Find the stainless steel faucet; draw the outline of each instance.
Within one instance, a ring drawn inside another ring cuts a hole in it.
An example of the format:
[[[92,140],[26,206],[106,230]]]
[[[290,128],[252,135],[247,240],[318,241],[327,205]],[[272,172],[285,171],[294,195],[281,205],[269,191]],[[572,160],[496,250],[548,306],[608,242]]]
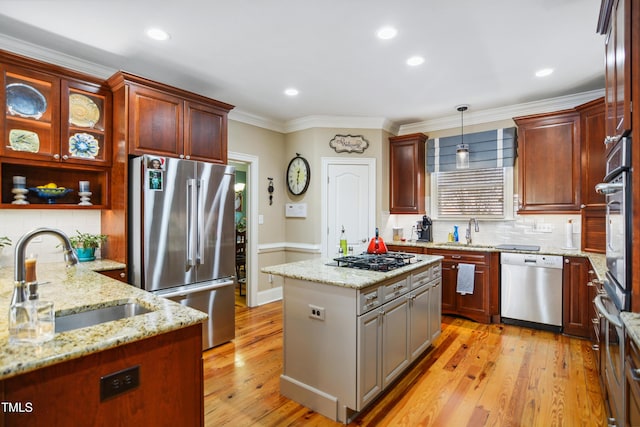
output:
[[[475,232],[479,232],[479,224],[476,218],[470,218],[468,224],[468,226],[466,230],[466,242],[467,244],[471,244],[472,242],[471,223],[475,223]]]
[[[77,256],[73,250],[71,243],[67,235],[63,232],[57,229],[43,227],[31,231],[22,236],[17,243],[15,247],[14,281],[15,285],[11,303],[12,304],[23,302],[27,300],[27,291],[25,281],[26,271],[25,267],[26,249],[28,243],[35,237],[45,234],[55,235],[60,239],[64,249],[64,257],[65,263],[69,266],[77,264],[78,260]],[[37,295],[37,290],[32,291]]]

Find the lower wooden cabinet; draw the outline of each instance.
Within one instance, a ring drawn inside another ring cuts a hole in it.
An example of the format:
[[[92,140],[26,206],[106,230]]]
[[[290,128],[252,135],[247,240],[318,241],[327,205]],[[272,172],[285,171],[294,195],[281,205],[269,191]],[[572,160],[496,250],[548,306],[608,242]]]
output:
[[[594,333],[593,324],[593,318],[590,295],[590,288],[588,285],[590,279],[589,274],[591,265],[588,258],[580,257],[564,257],[563,280],[563,332],[566,334],[586,338],[592,338]]]
[[[626,401],[625,408],[625,418],[627,426],[640,426],[640,350],[634,341],[625,333],[626,348],[625,355],[625,397]]]
[[[204,426],[203,368],[202,361],[202,336],[201,323],[189,327],[53,365],[1,381],[0,388],[3,402],[21,403],[24,407],[29,404],[32,412],[16,412],[2,411],[0,425],[25,427],[46,425],[55,426]],[[130,368],[138,372],[139,386],[111,397],[103,397],[101,390],[101,378]]]
[[[98,274],[99,273],[106,276],[125,283],[128,283],[126,269],[122,268],[121,269],[117,269],[109,270],[98,271]]]
[[[453,250],[429,249],[428,254],[433,255],[439,255],[444,257],[442,263],[442,313],[462,316],[481,323],[499,322],[499,253],[493,252],[457,251]],[[463,295],[456,292],[457,284],[458,266],[461,263],[475,264],[474,289],[473,293]]]

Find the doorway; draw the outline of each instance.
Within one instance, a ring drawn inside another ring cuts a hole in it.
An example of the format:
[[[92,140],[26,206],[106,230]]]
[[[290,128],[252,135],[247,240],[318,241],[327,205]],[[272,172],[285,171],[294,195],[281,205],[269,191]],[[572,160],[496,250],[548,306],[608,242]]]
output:
[[[257,262],[258,218],[256,197],[257,193],[257,180],[253,178],[258,176],[258,157],[240,153],[228,152],[228,165],[236,167],[236,184],[244,184],[244,186],[238,185],[234,190],[236,194],[235,201],[236,246],[244,245],[244,254],[237,254],[236,258],[238,282],[236,286],[236,305],[246,305],[253,308],[257,299]]]
[[[376,158],[322,158],[322,182],[328,184],[322,186],[321,205],[325,207],[322,212],[322,242],[322,257],[329,258],[337,256],[340,237],[343,226],[349,247],[353,247],[353,253],[358,254],[364,251],[369,238],[373,235],[375,229],[376,195]]]

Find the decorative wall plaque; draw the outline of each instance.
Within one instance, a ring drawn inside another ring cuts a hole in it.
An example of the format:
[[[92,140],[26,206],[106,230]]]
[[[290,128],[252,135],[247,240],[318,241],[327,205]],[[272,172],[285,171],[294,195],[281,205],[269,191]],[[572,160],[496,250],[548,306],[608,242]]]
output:
[[[330,147],[334,149],[338,153],[346,152],[351,153],[363,153],[368,146],[369,146],[369,142],[361,135],[336,135],[329,143]]]

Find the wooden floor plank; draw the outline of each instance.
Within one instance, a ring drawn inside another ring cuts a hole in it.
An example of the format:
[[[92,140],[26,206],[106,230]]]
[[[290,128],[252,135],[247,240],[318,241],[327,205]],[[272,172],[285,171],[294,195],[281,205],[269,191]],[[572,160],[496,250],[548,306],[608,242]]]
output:
[[[356,417],[350,426],[501,426],[605,426],[605,413],[595,363],[589,342],[549,332],[499,324],[486,325],[459,318],[444,316],[442,324],[442,334],[423,356],[380,397]],[[250,309],[236,299],[236,337],[234,341],[204,352],[205,426],[342,426],[279,394],[279,377],[282,371],[282,302],[277,302]]]

